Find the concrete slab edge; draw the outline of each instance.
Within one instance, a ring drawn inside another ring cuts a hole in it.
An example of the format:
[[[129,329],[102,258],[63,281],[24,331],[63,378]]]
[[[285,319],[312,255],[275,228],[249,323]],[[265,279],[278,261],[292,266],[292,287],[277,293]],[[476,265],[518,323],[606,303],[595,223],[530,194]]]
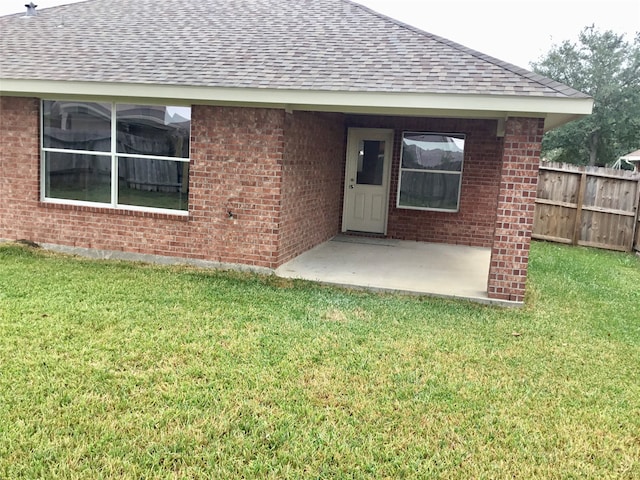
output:
[[[276,274],[275,270],[270,268],[186,258],[182,257],[175,257],[108,250],[85,248],[46,243],[37,243],[42,248],[60,253],[102,260],[118,260],[165,265],[187,265],[205,269],[226,270],[261,274],[266,275],[275,275],[281,278],[290,278]],[[419,292],[388,288],[355,285],[335,282],[329,282],[314,280],[304,280],[316,283],[351,290],[367,291],[374,292],[447,299],[452,300],[462,300],[492,306],[518,308],[523,306],[525,302],[518,302],[480,297],[473,297]],[[4,239],[0,238],[0,243],[15,243],[15,240]]]
[[[187,265],[205,269],[226,270],[261,274],[266,275],[273,275],[275,270],[265,267],[246,265],[177,257],[108,250],[77,247],[47,243],[35,243],[39,246],[50,251],[89,258],[103,260],[117,260],[164,265]],[[12,240],[0,239],[0,243],[5,243],[16,242]]]
[[[465,301],[491,306],[495,306],[511,308],[520,308],[524,306],[524,302],[519,302],[481,297],[473,297],[458,295],[451,295],[435,293],[417,292],[415,291],[389,288],[368,286],[363,286],[336,282],[332,282],[317,280],[308,280],[299,278],[285,277],[280,278],[288,278],[292,280],[303,280],[329,286],[332,286],[349,290],[367,291],[371,292],[396,294],[419,297],[425,297],[446,299],[450,300]]]

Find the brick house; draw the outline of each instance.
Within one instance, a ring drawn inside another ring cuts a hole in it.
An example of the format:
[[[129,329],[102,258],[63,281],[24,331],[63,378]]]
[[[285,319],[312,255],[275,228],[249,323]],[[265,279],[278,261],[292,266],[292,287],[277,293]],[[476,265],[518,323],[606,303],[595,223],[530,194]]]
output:
[[[542,133],[591,112],[592,99],[569,87],[404,24],[347,0],[252,0],[186,2],[182,0],[91,0],[44,10],[32,17],[17,15],[0,17],[0,240],[27,239],[38,243],[208,261],[270,270],[342,232],[357,232],[397,239],[491,247],[488,297],[522,303],[524,297]]]

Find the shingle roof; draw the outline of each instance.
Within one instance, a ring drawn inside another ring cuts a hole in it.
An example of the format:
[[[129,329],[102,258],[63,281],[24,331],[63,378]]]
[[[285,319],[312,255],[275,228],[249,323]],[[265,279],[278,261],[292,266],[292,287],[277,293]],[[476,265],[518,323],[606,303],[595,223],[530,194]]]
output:
[[[623,158],[632,159],[630,158],[636,159],[636,158],[640,159],[640,149],[635,151],[634,151],[627,154],[622,157]]]
[[[90,0],[86,2],[40,10],[37,17],[25,18],[20,14],[0,18],[0,78],[115,82],[190,86],[267,88],[300,90],[472,94],[584,98],[588,96],[562,84],[394,20],[346,0]]]

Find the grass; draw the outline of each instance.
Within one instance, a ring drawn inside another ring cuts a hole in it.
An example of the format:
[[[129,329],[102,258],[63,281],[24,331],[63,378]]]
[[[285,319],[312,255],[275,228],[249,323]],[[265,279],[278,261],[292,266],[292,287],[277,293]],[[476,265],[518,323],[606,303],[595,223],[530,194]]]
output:
[[[532,246],[527,307],[511,310],[453,301],[354,292],[254,275],[71,258],[27,247],[0,244],[0,478],[92,479],[109,478],[333,478],[640,478],[640,261],[632,255],[538,243]]]

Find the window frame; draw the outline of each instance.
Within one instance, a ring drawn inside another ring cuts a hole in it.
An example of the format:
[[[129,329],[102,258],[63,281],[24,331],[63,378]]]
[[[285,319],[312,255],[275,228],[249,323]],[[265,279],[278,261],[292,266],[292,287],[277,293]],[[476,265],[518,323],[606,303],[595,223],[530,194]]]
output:
[[[117,105],[134,105],[154,107],[180,107],[189,108],[191,114],[193,109],[192,104],[183,104],[178,102],[166,103],[140,103],[133,101],[124,101],[118,102],[113,100],[97,99],[48,98],[40,98],[40,201],[44,203],[99,208],[106,208],[127,211],[134,211],[185,216],[189,215],[189,201],[185,210],[124,204],[118,203],[118,162],[119,158],[138,158],[147,160],[176,161],[189,164],[189,177],[186,182],[190,182],[191,172],[191,122],[189,132],[189,152],[188,157],[174,157],[138,154],[131,154],[117,151]],[[109,103],[111,110],[110,125],[111,143],[109,151],[76,150],[44,147],[44,104],[48,102]],[[46,152],[57,153],[76,154],[106,157],[111,157],[111,202],[107,203],[81,200],[47,197]]]
[[[410,134],[425,135],[448,136],[462,139],[465,143],[466,148],[467,135],[463,133],[423,131],[406,130],[402,132],[400,148],[400,153],[398,169],[398,184],[396,196],[396,208],[401,209],[425,211],[432,211],[450,213],[459,213],[460,209],[460,202],[462,194],[462,180],[464,169],[464,160],[466,149],[463,147],[463,156],[461,164],[460,171],[403,168],[403,161],[405,142],[405,135]],[[411,172],[425,174],[437,174],[456,175],[459,177],[458,184],[458,193],[456,201],[456,208],[454,209],[405,205],[401,205],[401,198],[402,180],[403,172]]]

